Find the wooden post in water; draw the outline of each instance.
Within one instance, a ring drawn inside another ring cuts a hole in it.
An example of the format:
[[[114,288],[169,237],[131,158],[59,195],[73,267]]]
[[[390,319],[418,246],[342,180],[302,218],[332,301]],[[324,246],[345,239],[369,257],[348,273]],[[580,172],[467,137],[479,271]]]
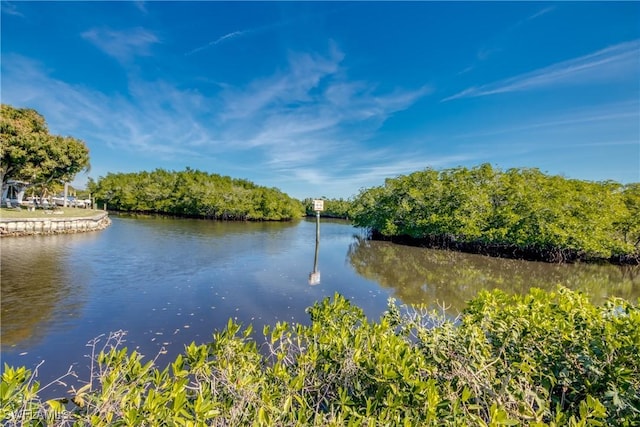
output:
[[[316,212],[316,243],[319,243],[320,237],[320,212],[324,210],[324,208],[323,204],[324,200],[320,199],[314,199],[313,202],[314,211]]]
[[[313,203],[314,210],[316,213],[316,239],[315,246],[314,265],[312,273],[309,276],[309,285],[318,285],[320,282],[320,273],[317,268],[320,236],[320,213],[323,209],[323,200],[314,200]]]

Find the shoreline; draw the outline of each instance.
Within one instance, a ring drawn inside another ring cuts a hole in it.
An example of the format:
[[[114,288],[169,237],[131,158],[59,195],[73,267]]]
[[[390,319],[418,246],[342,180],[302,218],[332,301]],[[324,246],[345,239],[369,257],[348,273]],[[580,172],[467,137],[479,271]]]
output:
[[[459,241],[449,236],[430,236],[422,238],[415,238],[407,235],[385,236],[372,229],[370,236],[371,240],[386,241],[396,244],[434,249],[448,250],[494,257],[530,261],[561,264],[566,264],[582,262],[587,263],[621,265],[640,265],[640,255],[636,254],[614,256],[607,258],[588,257],[585,253],[570,249],[525,247],[509,244],[505,244]]]
[[[45,217],[17,218],[0,218],[0,238],[9,237],[20,237],[38,235],[71,234],[75,233],[99,231],[105,229],[112,223],[107,212],[102,212],[92,216],[64,217],[56,217],[53,215]]]

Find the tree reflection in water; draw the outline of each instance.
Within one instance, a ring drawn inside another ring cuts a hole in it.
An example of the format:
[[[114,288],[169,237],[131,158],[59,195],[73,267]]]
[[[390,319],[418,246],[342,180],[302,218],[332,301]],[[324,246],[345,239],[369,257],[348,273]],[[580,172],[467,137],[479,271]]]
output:
[[[19,238],[3,238],[1,242],[2,246],[0,279],[2,304],[1,309],[0,340],[3,347],[10,347],[27,340],[32,343],[40,341],[47,333],[48,327],[63,327],[66,321],[71,328],[75,318],[79,316],[84,303],[86,290],[83,284],[89,272],[79,265],[71,271],[66,260],[70,247],[64,244],[92,238],[91,233],[87,233],[86,237],[78,235],[34,236]]]
[[[426,304],[433,307],[443,304],[452,310],[461,311],[469,300],[480,290],[500,289],[512,293],[525,293],[532,287],[549,290],[561,285],[590,294],[596,304],[612,295],[633,301],[640,296],[640,267],[587,264],[554,264],[488,257],[480,255],[422,248],[360,238],[356,238],[349,248],[348,259],[358,274],[387,288],[393,289],[396,297],[406,304]]]

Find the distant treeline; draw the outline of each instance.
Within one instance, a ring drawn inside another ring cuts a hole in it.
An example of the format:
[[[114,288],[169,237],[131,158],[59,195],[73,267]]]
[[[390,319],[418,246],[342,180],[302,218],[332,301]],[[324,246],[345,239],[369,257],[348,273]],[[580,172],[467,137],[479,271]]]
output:
[[[517,168],[501,171],[484,164],[471,169],[461,167],[439,171],[429,169],[387,180],[384,185],[362,190],[356,198],[350,211],[350,217],[356,226],[369,228],[379,237],[416,244],[503,256],[559,262],[594,259],[608,259],[612,261],[637,263],[640,256],[640,183],[624,185],[612,181],[592,182],[547,175],[537,169]]]
[[[303,217],[304,208],[301,202],[276,189],[259,186],[247,180],[218,175],[188,168],[183,171],[170,171],[158,169],[151,172],[125,173],[110,173],[96,181],[90,180],[89,187],[99,206],[107,205],[110,210],[133,212],[143,212],[227,220],[287,220]]]
[[[324,203],[324,210],[320,212],[322,217],[333,218],[348,219],[351,206],[351,201],[340,198],[338,199],[329,199],[323,197]],[[315,216],[316,212],[313,209],[313,198],[307,198],[302,201],[307,216]]]

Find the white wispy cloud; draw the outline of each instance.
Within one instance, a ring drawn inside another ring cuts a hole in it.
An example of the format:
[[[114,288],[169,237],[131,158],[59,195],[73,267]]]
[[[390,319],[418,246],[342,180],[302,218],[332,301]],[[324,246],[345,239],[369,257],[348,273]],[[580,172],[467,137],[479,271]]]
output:
[[[82,33],[81,36],[92,43],[101,50],[121,62],[125,63],[137,56],[147,56],[151,54],[151,46],[160,42],[159,38],[152,32],[140,27],[124,30],[116,30],[108,28],[93,28]]]
[[[640,70],[640,57],[638,53],[640,49],[640,39],[628,42],[621,43],[583,56],[558,63],[526,73],[492,83],[465,89],[451,96],[444,98],[442,102],[463,98],[478,97],[510,92],[523,91],[553,86],[561,84],[582,84],[605,81],[615,75],[637,75]]]
[[[404,175],[430,167],[434,168],[455,167],[475,159],[476,155],[467,153],[451,155],[439,156],[413,152],[404,154],[383,150],[373,155],[362,155],[368,159],[360,164],[353,162],[343,165],[344,170],[340,170],[339,178],[337,180],[336,167],[333,163],[325,165],[321,164],[306,168],[297,168],[284,171],[291,179],[312,185],[312,189],[316,191],[316,196],[336,197],[336,195],[343,195],[345,187],[351,189],[354,195],[361,189],[384,184],[385,179]],[[301,191],[302,194],[310,194]]]
[[[431,93],[430,87],[381,91],[371,82],[350,80],[342,63],[344,55],[333,45],[325,55],[313,53],[292,53],[286,66],[269,76],[258,78],[241,86],[224,85],[215,95],[208,95],[161,80],[146,81],[130,76],[126,92],[112,95],[57,79],[39,62],[17,55],[2,57],[3,102],[34,108],[45,116],[53,132],[78,136],[97,150],[112,153],[113,159],[93,159],[106,165],[107,170],[116,171],[117,158],[124,156],[142,156],[150,162],[179,163],[175,168],[208,166],[211,171],[251,179],[258,169],[272,183],[297,181],[296,185],[314,186],[328,175],[344,189],[350,182],[363,183],[385,170],[378,166],[367,169],[365,162],[375,165],[389,159],[388,154],[354,156],[354,152],[366,152],[365,143],[392,115],[408,108],[419,99]],[[403,172],[409,165],[393,171]],[[414,164],[424,167],[424,161]]]
[[[146,2],[143,0],[135,0],[134,3],[134,4],[137,9],[145,14],[149,13],[148,12],[146,6]]]
[[[2,61],[3,89],[3,100],[16,106],[34,108],[44,115],[53,133],[74,135],[93,145],[101,145],[123,153],[142,153],[173,157],[179,154],[198,155],[189,148],[190,139],[185,136],[196,131],[199,120],[190,114],[201,103],[198,94],[179,90],[161,82],[154,83],[130,82],[130,93],[110,96],[82,85],[72,84],[53,78],[38,61],[15,55],[6,55]],[[182,115],[180,121],[175,120],[179,110]],[[159,105],[169,105],[161,109]]]
[[[232,39],[240,37],[251,32],[246,30],[244,31],[234,31],[230,33],[224,35],[202,46],[196,48],[190,51],[185,54],[187,56],[192,55],[199,52],[211,47]]]
[[[222,118],[229,120],[246,118],[266,108],[280,108],[284,105],[291,105],[300,106],[313,100],[310,94],[311,90],[317,87],[322,79],[332,76],[337,72],[343,55],[334,48],[329,56],[323,56],[315,54],[290,54],[289,63],[286,70],[265,78],[256,79],[243,88],[228,88],[223,95],[225,102],[225,112]]]
[[[544,8],[530,16],[526,18],[526,21],[530,21],[540,17],[546,14],[555,10],[557,6],[549,6]]]
[[[548,6],[518,21],[501,31],[484,45],[477,50],[474,64],[468,66],[456,74],[462,75],[474,70],[482,63],[488,60],[495,55],[504,51],[504,45],[506,40],[513,37],[515,32],[532,21],[549,13],[555,10],[557,6]]]
[[[564,129],[582,127],[586,124],[613,124],[619,122],[627,123],[631,119],[640,117],[640,100],[628,100],[630,101],[598,105],[575,110],[570,110],[562,112],[552,112],[535,116],[528,116],[526,122],[514,123],[506,126],[490,128],[485,128],[479,131],[472,132],[456,135],[455,138],[466,138],[471,139],[481,137],[513,134],[520,135],[529,132],[536,131],[559,132]]]
[[[17,7],[13,2],[7,1],[4,1],[0,2],[0,9],[1,13],[9,15],[18,16],[23,17],[24,15],[19,11]]]
[[[388,156],[383,159],[379,159],[380,163],[373,165],[369,165],[365,167],[355,168],[356,174],[351,178],[363,184],[372,181],[383,181],[387,178],[407,174],[430,167],[437,168],[455,166],[474,158],[472,154],[460,154],[441,156],[414,153],[412,156]]]
[[[298,21],[295,19],[290,20],[286,20],[275,22],[262,26],[233,31],[223,35],[213,40],[186,53],[186,56],[192,55],[225,42],[244,37],[258,35],[268,31],[274,30],[281,27],[292,24],[292,23]]]
[[[224,35],[212,42],[212,45],[215,45],[227,40],[242,36],[244,34],[246,34],[246,31],[234,31],[232,32]]]
[[[185,53],[186,57],[205,50],[225,42],[246,37],[259,35],[269,31],[275,30],[286,26],[291,25],[310,18],[310,16],[303,14],[290,19],[286,19],[270,23],[260,26],[233,31],[218,37],[211,41],[205,44],[195,48]],[[321,18],[316,13],[312,18],[317,19]]]
[[[634,182],[640,171],[640,147],[639,130],[640,99],[631,99],[599,104],[531,110],[524,114],[504,112],[501,121],[489,121],[479,120],[464,132],[449,135],[448,143],[462,152],[473,149],[478,153],[487,152],[486,161],[497,162],[502,167],[537,167],[544,171],[565,174],[584,179],[613,179],[623,182]],[[607,169],[614,165],[618,170]],[[629,173],[635,168],[635,173]]]
[[[418,99],[431,92],[431,88],[423,87],[413,90],[398,90],[387,93],[376,93],[368,83],[348,80],[341,65],[344,55],[333,46],[328,55],[290,54],[288,68],[269,77],[256,80],[241,88],[230,88],[222,92],[224,103],[220,117],[227,133],[232,133],[239,146],[249,149],[259,148],[264,150],[268,164],[282,168],[307,167],[315,161],[337,155],[346,155],[349,150],[368,138],[393,114],[409,107]]]
[[[477,51],[476,56],[477,60],[481,61],[485,61],[487,60],[496,53],[500,52],[503,49],[496,47],[482,47]]]

